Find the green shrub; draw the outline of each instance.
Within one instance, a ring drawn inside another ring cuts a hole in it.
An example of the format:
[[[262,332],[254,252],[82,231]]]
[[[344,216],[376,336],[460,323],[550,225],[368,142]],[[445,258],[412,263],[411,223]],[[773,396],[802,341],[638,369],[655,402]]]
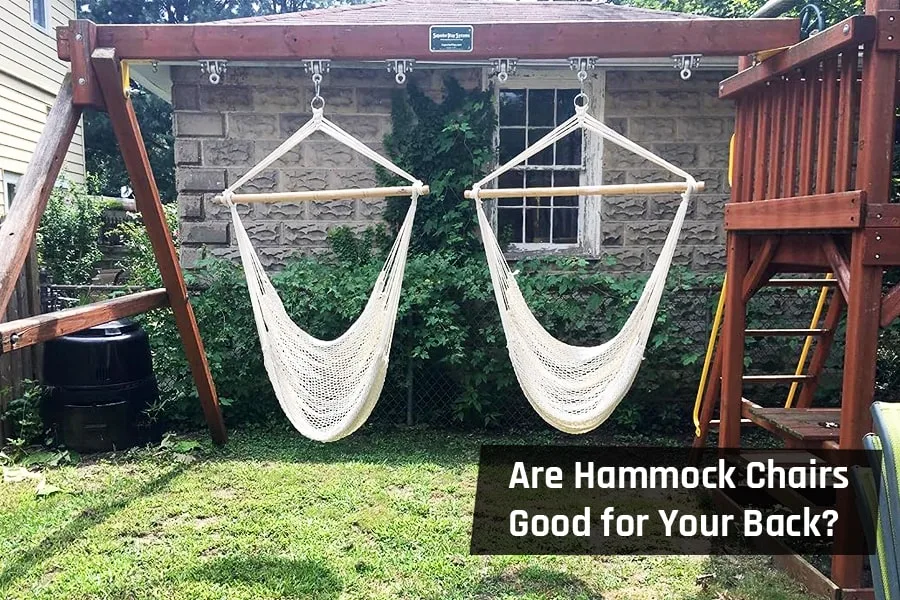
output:
[[[48,272],[54,283],[79,285],[88,283],[92,280],[103,257],[99,247],[99,242],[103,225],[102,214],[108,203],[88,193],[87,188],[79,183],[53,189],[37,233],[38,263]]]
[[[0,395],[5,397],[6,405],[0,416],[10,427],[11,433],[8,440],[0,440],[0,442],[7,442],[17,447],[24,447],[45,441],[47,430],[44,425],[41,412],[41,406],[45,390],[38,382],[31,380],[24,380],[21,391],[15,393],[9,388],[0,389]]]
[[[160,287],[162,282],[157,263],[144,224],[139,213],[129,213],[127,220],[118,225],[114,231],[121,241],[125,248],[125,257],[119,262],[119,266],[125,270],[127,283],[137,286],[150,287]],[[167,225],[172,235],[175,246],[179,247],[178,228],[178,212],[177,203],[163,204],[163,210]]]

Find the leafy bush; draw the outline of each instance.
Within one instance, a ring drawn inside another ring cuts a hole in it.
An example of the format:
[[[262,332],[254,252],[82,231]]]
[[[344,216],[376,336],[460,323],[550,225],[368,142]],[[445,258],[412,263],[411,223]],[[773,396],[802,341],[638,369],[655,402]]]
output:
[[[140,215],[136,213],[129,213],[127,220],[118,225],[114,232],[120,239],[125,248],[125,256],[118,265],[125,270],[127,282],[132,285],[147,287],[160,287],[162,282],[158,267],[147,232]],[[172,235],[175,246],[179,247],[178,230],[178,211],[176,203],[163,204],[163,210],[167,225]]]
[[[10,426],[11,434],[8,440],[0,440],[0,442],[6,441],[15,447],[21,448],[34,444],[43,442],[47,431],[44,424],[41,412],[41,405],[45,390],[38,382],[31,380],[23,380],[22,390],[18,394],[14,394],[10,388],[4,388],[0,392],[7,400],[5,408],[0,416]]]
[[[99,241],[103,224],[102,214],[108,203],[90,194],[84,185],[71,184],[55,188],[49,199],[37,233],[38,258],[41,267],[47,270],[54,283],[75,285],[89,283],[96,273],[96,269],[103,257],[99,247]]]

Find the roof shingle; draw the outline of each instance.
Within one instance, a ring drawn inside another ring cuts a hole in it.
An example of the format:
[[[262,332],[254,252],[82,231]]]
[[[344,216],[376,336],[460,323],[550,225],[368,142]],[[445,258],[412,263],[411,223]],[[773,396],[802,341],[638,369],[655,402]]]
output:
[[[591,21],[672,20],[706,18],[698,15],[615,5],[600,1],[548,0],[383,0],[366,4],[334,7],[289,13],[227,20],[228,24],[259,23],[310,25],[423,24],[454,24]]]

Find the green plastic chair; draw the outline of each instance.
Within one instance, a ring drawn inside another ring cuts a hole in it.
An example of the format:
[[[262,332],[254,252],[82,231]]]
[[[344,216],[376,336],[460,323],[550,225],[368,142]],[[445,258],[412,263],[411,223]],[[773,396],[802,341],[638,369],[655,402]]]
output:
[[[900,404],[876,402],[871,407],[875,432],[863,438],[863,445],[870,455],[870,468],[854,467],[853,480],[859,501],[859,509],[865,534],[874,553],[869,555],[876,600],[900,600],[900,566],[897,559],[900,554],[900,531],[896,531],[894,524],[900,524],[900,442]]]

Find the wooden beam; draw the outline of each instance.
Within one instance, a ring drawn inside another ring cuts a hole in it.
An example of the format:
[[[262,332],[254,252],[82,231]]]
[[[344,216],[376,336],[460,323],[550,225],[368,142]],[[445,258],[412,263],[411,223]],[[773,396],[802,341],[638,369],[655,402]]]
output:
[[[864,193],[857,191],[852,191],[752,202],[730,203],[725,206],[725,230],[737,231],[800,230],[857,228],[862,226],[863,203]]]
[[[0,354],[27,347],[114,320],[145,312],[168,305],[168,298],[165,289],[155,289],[95,303],[0,324]]]
[[[97,26],[92,22],[85,20],[70,20],[70,28],[69,41],[71,52],[71,63],[73,94],[73,103],[80,106],[102,108],[103,104],[102,94],[97,84],[91,63],[91,53],[96,46],[97,32]]]
[[[866,227],[889,228],[895,228],[900,227],[900,204],[895,204],[873,203],[867,203],[866,220]]]
[[[900,284],[896,284],[884,296],[881,303],[880,327],[888,327],[900,314]]]
[[[206,58],[239,61],[267,60],[272,61],[316,58],[347,61],[407,58],[421,60],[487,60],[505,56],[523,59],[564,59],[574,56],[601,56],[607,58],[659,57],[696,52],[705,56],[736,56],[764,49],[791,45],[799,41],[799,21],[795,19],[687,19],[683,20],[657,20],[473,23],[473,50],[465,53],[431,53],[430,48],[430,23],[380,24],[259,24],[97,25],[97,47],[113,47],[121,60],[193,61]],[[73,51],[70,32],[58,35],[58,52],[61,59],[70,61]]]
[[[773,77],[785,74],[812,61],[836,52],[848,46],[856,46],[873,40],[875,36],[875,18],[869,15],[857,15],[846,19],[768,59],[721,82],[719,89],[719,98],[730,98]]]
[[[850,294],[845,298],[848,304],[841,412],[841,428],[839,442],[841,449],[860,449],[864,435],[871,431],[870,405],[874,399],[883,267],[865,265],[865,229],[858,229],[851,234],[850,259]],[[866,199],[876,203],[889,203],[891,179],[887,174],[891,173],[895,126],[896,87],[883,82],[897,82],[898,58],[897,52],[879,52],[869,43],[864,50],[860,104],[856,188],[866,191]],[[849,490],[843,490],[837,496],[837,510],[850,518],[840,520],[835,535],[835,542],[840,548],[859,535],[859,523],[853,495]],[[832,561],[832,579],[842,588],[860,587],[863,561],[861,556],[834,555]],[[866,13],[874,16],[879,10],[900,8],[899,0],[867,0]]]
[[[214,441],[224,443],[227,437],[218,399],[194,314],[189,301],[186,287],[176,251],[166,223],[158,191],[133,107],[122,88],[119,66],[114,49],[98,48],[92,54],[92,62],[116,138],[127,169],[138,208],[143,218],[169,299],[206,419]]]
[[[722,375],[720,409],[719,448],[736,448],[740,446],[740,429],[742,404],[744,356],[744,333],[746,326],[746,304],[743,300],[743,285],[727,285],[724,319],[719,343],[722,347]],[[731,282],[743,282],[749,266],[749,237],[728,231],[727,236],[726,278]],[[731,202],[729,206],[748,203]]]
[[[50,112],[29,164],[18,185],[18,190],[6,219],[0,225],[0,315],[4,314],[15,287],[21,268],[25,262],[40,220],[67,153],[81,115],[81,109],[73,105],[71,79],[68,75],[63,80],[60,91]]]
[[[746,304],[772,274],[769,268],[780,241],[779,236],[767,236],[759,251],[755,253],[753,260],[743,282],[742,295],[744,301]]]
[[[866,265],[889,267],[900,265],[900,228],[867,228],[861,236],[864,252],[863,260]]]
[[[896,51],[900,50],[900,10],[893,9],[889,10],[880,10],[877,14],[877,29],[876,46],[878,50],[885,51]]]
[[[830,301],[822,326],[828,332],[817,340],[806,372],[815,377],[802,383],[801,389],[796,404],[796,408],[810,408],[812,404],[823,371],[832,346],[836,331],[844,312],[846,305],[843,294],[839,290],[835,290]]]
[[[843,251],[840,249],[832,236],[828,236],[823,242],[822,247],[824,253],[831,267],[832,271],[844,298],[849,297],[851,284],[850,274],[850,270],[847,259]]]

